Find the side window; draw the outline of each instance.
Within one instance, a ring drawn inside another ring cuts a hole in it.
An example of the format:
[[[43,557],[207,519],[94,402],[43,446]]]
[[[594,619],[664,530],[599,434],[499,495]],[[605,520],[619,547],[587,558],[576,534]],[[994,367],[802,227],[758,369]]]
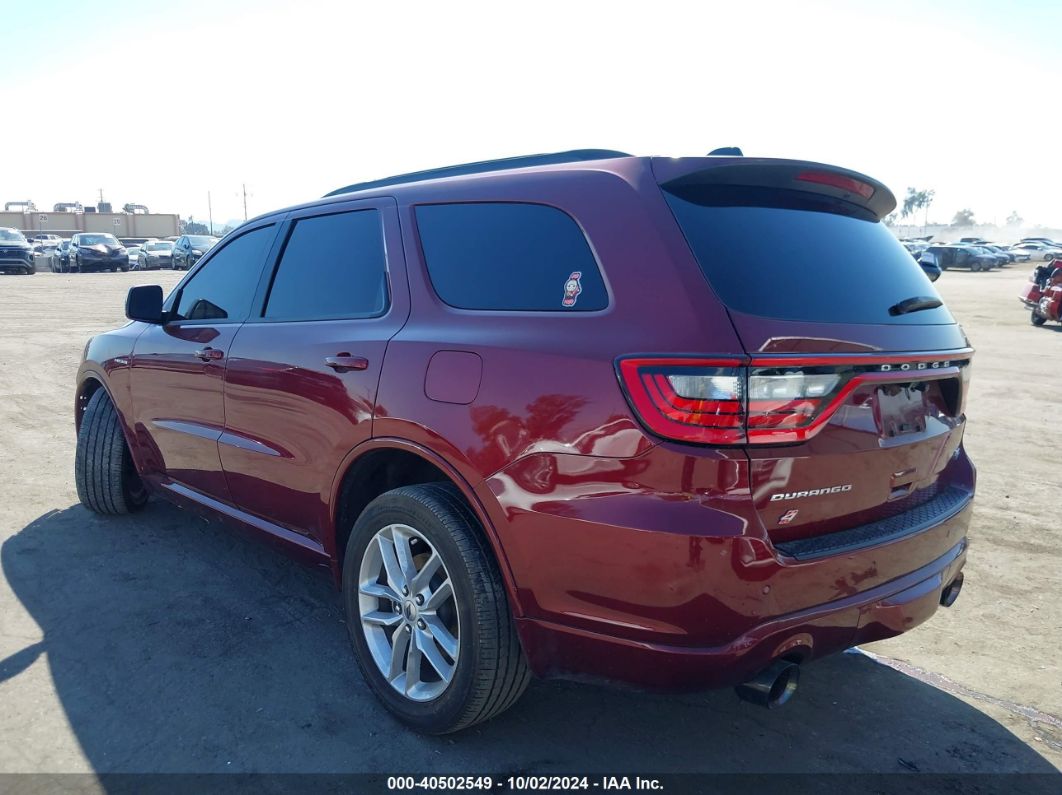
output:
[[[174,320],[241,320],[248,314],[256,291],[264,261],[275,232],[274,226],[270,225],[247,233],[233,240],[215,254],[183,287],[173,316]]]
[[[457,204],[421,205],[416,208],[417,225],[431,282],[440,299],[451,306],[465,309],[535,311],[594,311],[608,306],[607,292],[596,261],[580,228],[570,216],[558,209],[539,204],[502,203]]]
[[[388,299],[382,220],[377,210],[361,210],[300,219],[295,223],[282,254],[266,305],[265,318],[300,320],[378,316],[385,311]]]

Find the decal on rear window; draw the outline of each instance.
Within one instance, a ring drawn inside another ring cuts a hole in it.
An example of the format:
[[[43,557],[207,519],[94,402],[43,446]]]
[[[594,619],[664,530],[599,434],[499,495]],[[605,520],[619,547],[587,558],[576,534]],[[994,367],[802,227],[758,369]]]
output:
[[[581,271],[573,271],[564,285],[564,296],[562,302],[563,307],[573,307],[576,303],[578,296],[582,291],[581,283],[580,282],[582,275]]]

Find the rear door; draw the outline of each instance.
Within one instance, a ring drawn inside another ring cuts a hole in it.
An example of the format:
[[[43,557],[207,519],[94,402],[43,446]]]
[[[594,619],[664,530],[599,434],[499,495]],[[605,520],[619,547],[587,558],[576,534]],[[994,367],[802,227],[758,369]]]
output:
[[[251,228],[228,241],[179,285],[166,303],[171,319],[162,325],[152,325],[137,339],[131,359],[131,376],[135,430],[149,452],[145,473],[165,482],[174,482],[210,498],[231,503],[218,452],[218,441],[224,426],[223,380],[234,337],[251,308],[261,278],[265,259],[276,234],[275,224],[263,224]]]
[[[293,531],[318,538],[329,522],[329,501],[334,478],[349,450],[371,437],[376,393],[388,340],[400,329],[408,314],[408,300],[395,202],[387,198],[313,208],[293,214],[282,230],[283,245],[262,307],[243,325],[233,344],[225,379],[225,432],[221,439],[221,458],[235,503],[244,510]]]
[[[747,354],[748,450],[755,506],[771,537],[778,543],[854,527],[907,511],[948,491],[958,474],[947,470],[962,436],[964,383],[970,353],[964,336],[923,271],[878,218],[869,198],[885,188],[844,173],[804,164],[775,173],[761,165],[746,185],[737,164],[724,180],[708,171],[703,179],[696,174],[662,186],[667,201],[712,289],[726,306]]]

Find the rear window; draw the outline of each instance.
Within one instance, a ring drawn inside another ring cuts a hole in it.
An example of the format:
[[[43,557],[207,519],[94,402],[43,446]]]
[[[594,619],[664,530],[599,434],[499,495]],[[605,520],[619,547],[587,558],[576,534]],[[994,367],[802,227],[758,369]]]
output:
[[[434,289],[442,301],[456,308],[479,310],[540,311],[590,311],[604,309],[608,303],[607,292],[595,258],[579,226],[563,211],[543,205],[522,203],[428,204],[416,207],[416,218],[428,271]]]
[[[725,186],[696,185],[665,192],[666,198],[708,281],[727,307],[742,313],[787,320],[871,324],[945,324],[955,322],[944,306],[895,316],[888,309],[911,296],[940,297],[918,264],[884,225],[854,205],[830,202],[796,192]]]

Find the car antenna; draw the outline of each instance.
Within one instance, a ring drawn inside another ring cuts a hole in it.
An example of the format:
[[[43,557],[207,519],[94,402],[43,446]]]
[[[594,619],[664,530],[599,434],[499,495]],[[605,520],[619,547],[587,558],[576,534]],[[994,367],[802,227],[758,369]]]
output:
[[[735,156],[739,157],[743,156],[742,150],[738,147],[723,147],[714,149],[708,153],[708,156]]]

